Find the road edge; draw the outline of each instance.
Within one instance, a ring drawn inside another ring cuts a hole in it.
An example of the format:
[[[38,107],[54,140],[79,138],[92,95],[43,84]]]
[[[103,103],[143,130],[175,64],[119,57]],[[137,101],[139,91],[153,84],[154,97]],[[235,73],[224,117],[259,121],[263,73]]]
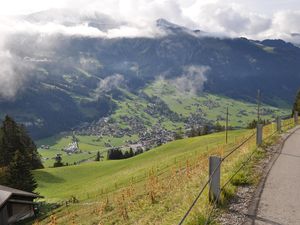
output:
[[[254,225],[257,215],[259,205],[261,196],[263,191],[268,177],[272,168],[276,162],[280,155],[285,144],[289,137],[295,133],[296,131],[300,129],[300,127],[296,125],[296,127],[283,134],[281,137],[280,144],[277,146],[275,146],[276,148],[274,152],[272,153],[273,155],[265,168],[262,174],[258,185],[256,186],[254,194],[250,202],[246,219],[244,223],[242,224],[247,225]]]

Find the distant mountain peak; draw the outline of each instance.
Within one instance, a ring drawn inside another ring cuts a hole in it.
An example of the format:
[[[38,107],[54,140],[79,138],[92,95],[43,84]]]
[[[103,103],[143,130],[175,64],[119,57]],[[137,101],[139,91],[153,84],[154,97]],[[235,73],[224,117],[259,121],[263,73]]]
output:
[[[162,30],[168,33],[168,34],[172,34],[185,33],[195,35],[200,35],[204,34],[204,32],[200,30],[192,30],[188,28],[171,22],[163,18],[159,18],[161,19],[156,20],[156,26]]]
[[[161,19],[156,20],[156,24],[158,27],[165,28],[185,28],[174,23],[170,22],[167,20],[163,18],[159,18]]]

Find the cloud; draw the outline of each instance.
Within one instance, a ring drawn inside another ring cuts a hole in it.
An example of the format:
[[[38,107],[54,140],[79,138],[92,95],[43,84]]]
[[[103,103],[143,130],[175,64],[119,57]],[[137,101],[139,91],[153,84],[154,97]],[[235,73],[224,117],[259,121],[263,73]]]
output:
[[[203,0],[133,0],[104,0],[100,1],[92,0],[76,0],[74,1],[64,0],[66,8],[49,10],[32,14],[27,16],[0,17],[0,34],[6,33],[18,35],[25,33],[32,33],[44,35],[54,35],[59,34],[73,36],[84,36],[108,38],[125,37],[154,37],[165,34],[155,26],[155,21],[160,18],[164,18],[176,24],[187,27],[191,29],[198,29],[212,33],[232,37],[244,36],[254,39],[260,39],[269,38],[272,36],[285,38],[290,37],[291,31],[294,33],[300,33],[300,28],[297,24],[297,20],[299,16],[299,11],[295,10],[278,10],[273,13],[262,13],[254,10],[250,10],[245,6],[254,5],[246,1],[243,3],[237,1]]]
[[[105,78],[100,81],[98,87],[95,91],[94,96],[95,98],[99,98],[99,96],[103,93],[105,93],[115,89],[119,87],[124,86],[124,76],[120,74],[115,74],[110,76],[109,76]]]
[[[257,13],[246,11],[241,5],[235,4],[226,4],[218,2],[216,3],[203,4],[197,3],[193,7],[186,9],[186,13],[189,14],[193,21],[198,24],[200,29],[208,32],[220,34],[224,36],[234,37],[245,36],[251,38],[255,38],[258,33],[264,32],[270,28],[272,21],[272,19],[264,15],[261,15]]]
[[[211,69],[207,66],[200,66],[190,65],[183,68],[183,75],[179,77],[174,80],[169,81],[169,83],[175,85],[177,89],[181,92],[185,92],[193,94],[197,94],[203,90],[203,86],[204,84],[207,80],[206,73]]]
[[[300,18],[300,11],[292,11],[288,10],[290,11],[282,11],[275,14],[273,20],[272,24],[272,28],[270,32],[268,34],[269,38],[270,36],[274,36],[277,38],[282,38],[289,41],[293,41],[293,35],[290,34],[295,34],[300,33],[300,28],[299,24]],[[276,31],[274,30],[278,31],[276,33],[271,31]]]
[[[15,92],[17,88],[17,83],[19,82],[15,80],[10,77],[14,74],[13,68],[11,66],[12,56],[9,51],[1,50],[0,53],[0,60],[1,64],[0,69],[0,97],[4,98],[8,98],[15,95]],[[12,87],[8,89],[5,88],[8,87]]]
[[[11,99],[15,97],[19,90],[20,91],[23,87],[24,83],[28,77],[25,75],[28,70],[32,69],[32,65],[29,63],[25,64],[22,59],[17,56],[13,55],[9,50],[2,49],[0,52],[0,100],[3,99]]]
[[[290,30],[300,33],[300,28],[297,24],[297,20],[300,8],[294,0],[285,1],[281,0],[274,0],[274,3],[264,3],[254,0],[245,0],[241,1],[233,0],[135,0],[61,0],[54,4],[46,3],[51,7],[57,5],[60,9],[53,9],[38,13],[31,14],[30,16],[9,17],[1,18],[0,28],[0,32],[6,31],[14,33],[29,32],[40,33],[46,35],[56,34],[86,36],[111,38],[118,37],[137,37],[141,36],[152,37],[162,33],[155,26],[155,19],[164,18],[174,23],[194,29],[200,29],[206,31],[235,37],[240,36],[262,39],[271,35],[284,37],[290,35]],[[35,0],[31,0],[33,9],[36,5],[40,5],[37,9],[45,9],[39,4],[34,4]],[[283,5],[292,7],[290,10],[281,10]],[[281,31],[279,32],[274,29],[279,26]],[[28,9],[29,3],[23,6]],[[263,7],[265,10],[258,10]]]
[[[55,3],[47,3],[48,7],[36,0],[20,3],[16,12],[22,12],[22,3],[25,8],[24,12],[33,12],[28,8],[44,9],[49,10],[28,15],[14,16],[0,16],[0,97],[8,98],[14,96],[28,78],[23,71],[44,60],[48,60],[48,56],[41,56],[36,55],[40,49],[49,49],[57,47],[56,36],[75,36],[109,38],[124,37],[156,37],[166,34],[157,27],[155,21],[160,18],[164,18],[176,24],[190,28],[206,31],[211,35],[235,37],[244,36],[252,39],[279,38],[289,41],[300,43],[300,27],[298,22],[300,18],[300,7],[297,1],[289,0],[288,2],[281,0],[275,0],[270,4],[256,0],[200,0],[83,0],[55,0]],[[32,37],[32,44],[22,47],[21,41],[28,37]],[[10,47],[19,48],[17,52],[23,52],[23,57],[14,51]],[[57,5],[58,9],[48,9]],[[183,75],[181,83],[187,77]],[[257,10],[262,7],[265,10]],[[291,6],[288,10],[286,5]],[[270,10],[266,9],[269,5]],[[284,9],[280,8],[285,5]]]

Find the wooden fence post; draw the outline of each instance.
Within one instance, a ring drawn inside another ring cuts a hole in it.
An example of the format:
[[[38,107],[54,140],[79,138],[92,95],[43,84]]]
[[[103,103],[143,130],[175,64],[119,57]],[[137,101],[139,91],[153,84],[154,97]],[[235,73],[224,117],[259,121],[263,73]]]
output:
[[[298,111],[294,111],[294,120],[296,126],[298,123]]]
[[[209,200],[212,201],[218,201],[220,196],[220,175],[221,161],[221,157],[217,156],[210,156],[209,159],[209,177],[211,177],[209,185]]]
[[[277,123],[277,132],[279,132],[280,134],[281,130],[281,117],[278,116],[276,121]]]
[[[263,124],[257,124],[256,140],[256,142],[257,146],[258,146],[262,145],[263,137]]]

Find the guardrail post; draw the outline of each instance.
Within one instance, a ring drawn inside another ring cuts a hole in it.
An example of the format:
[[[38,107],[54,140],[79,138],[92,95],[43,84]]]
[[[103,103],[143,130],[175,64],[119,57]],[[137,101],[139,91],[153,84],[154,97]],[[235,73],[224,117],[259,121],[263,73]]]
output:
[[[218,199],[220,195],[220,175],[221,161],[221,157],[217,156],[210,156],[209,159],[209,177],[211,177],[209,185],[209,200],[212,201],[217,201],[220,199]]]
[[[277,126],[277,132],[279,132],[280,134],[281,130],[281,117],[278,116],[276,120]]]
[[[262,145],[263,135],[263,124],[257,124],[256,140],[257,147],[258,146]]]
[[[294,120],[295,124],[298,124],[298,111],[294,111]]]

